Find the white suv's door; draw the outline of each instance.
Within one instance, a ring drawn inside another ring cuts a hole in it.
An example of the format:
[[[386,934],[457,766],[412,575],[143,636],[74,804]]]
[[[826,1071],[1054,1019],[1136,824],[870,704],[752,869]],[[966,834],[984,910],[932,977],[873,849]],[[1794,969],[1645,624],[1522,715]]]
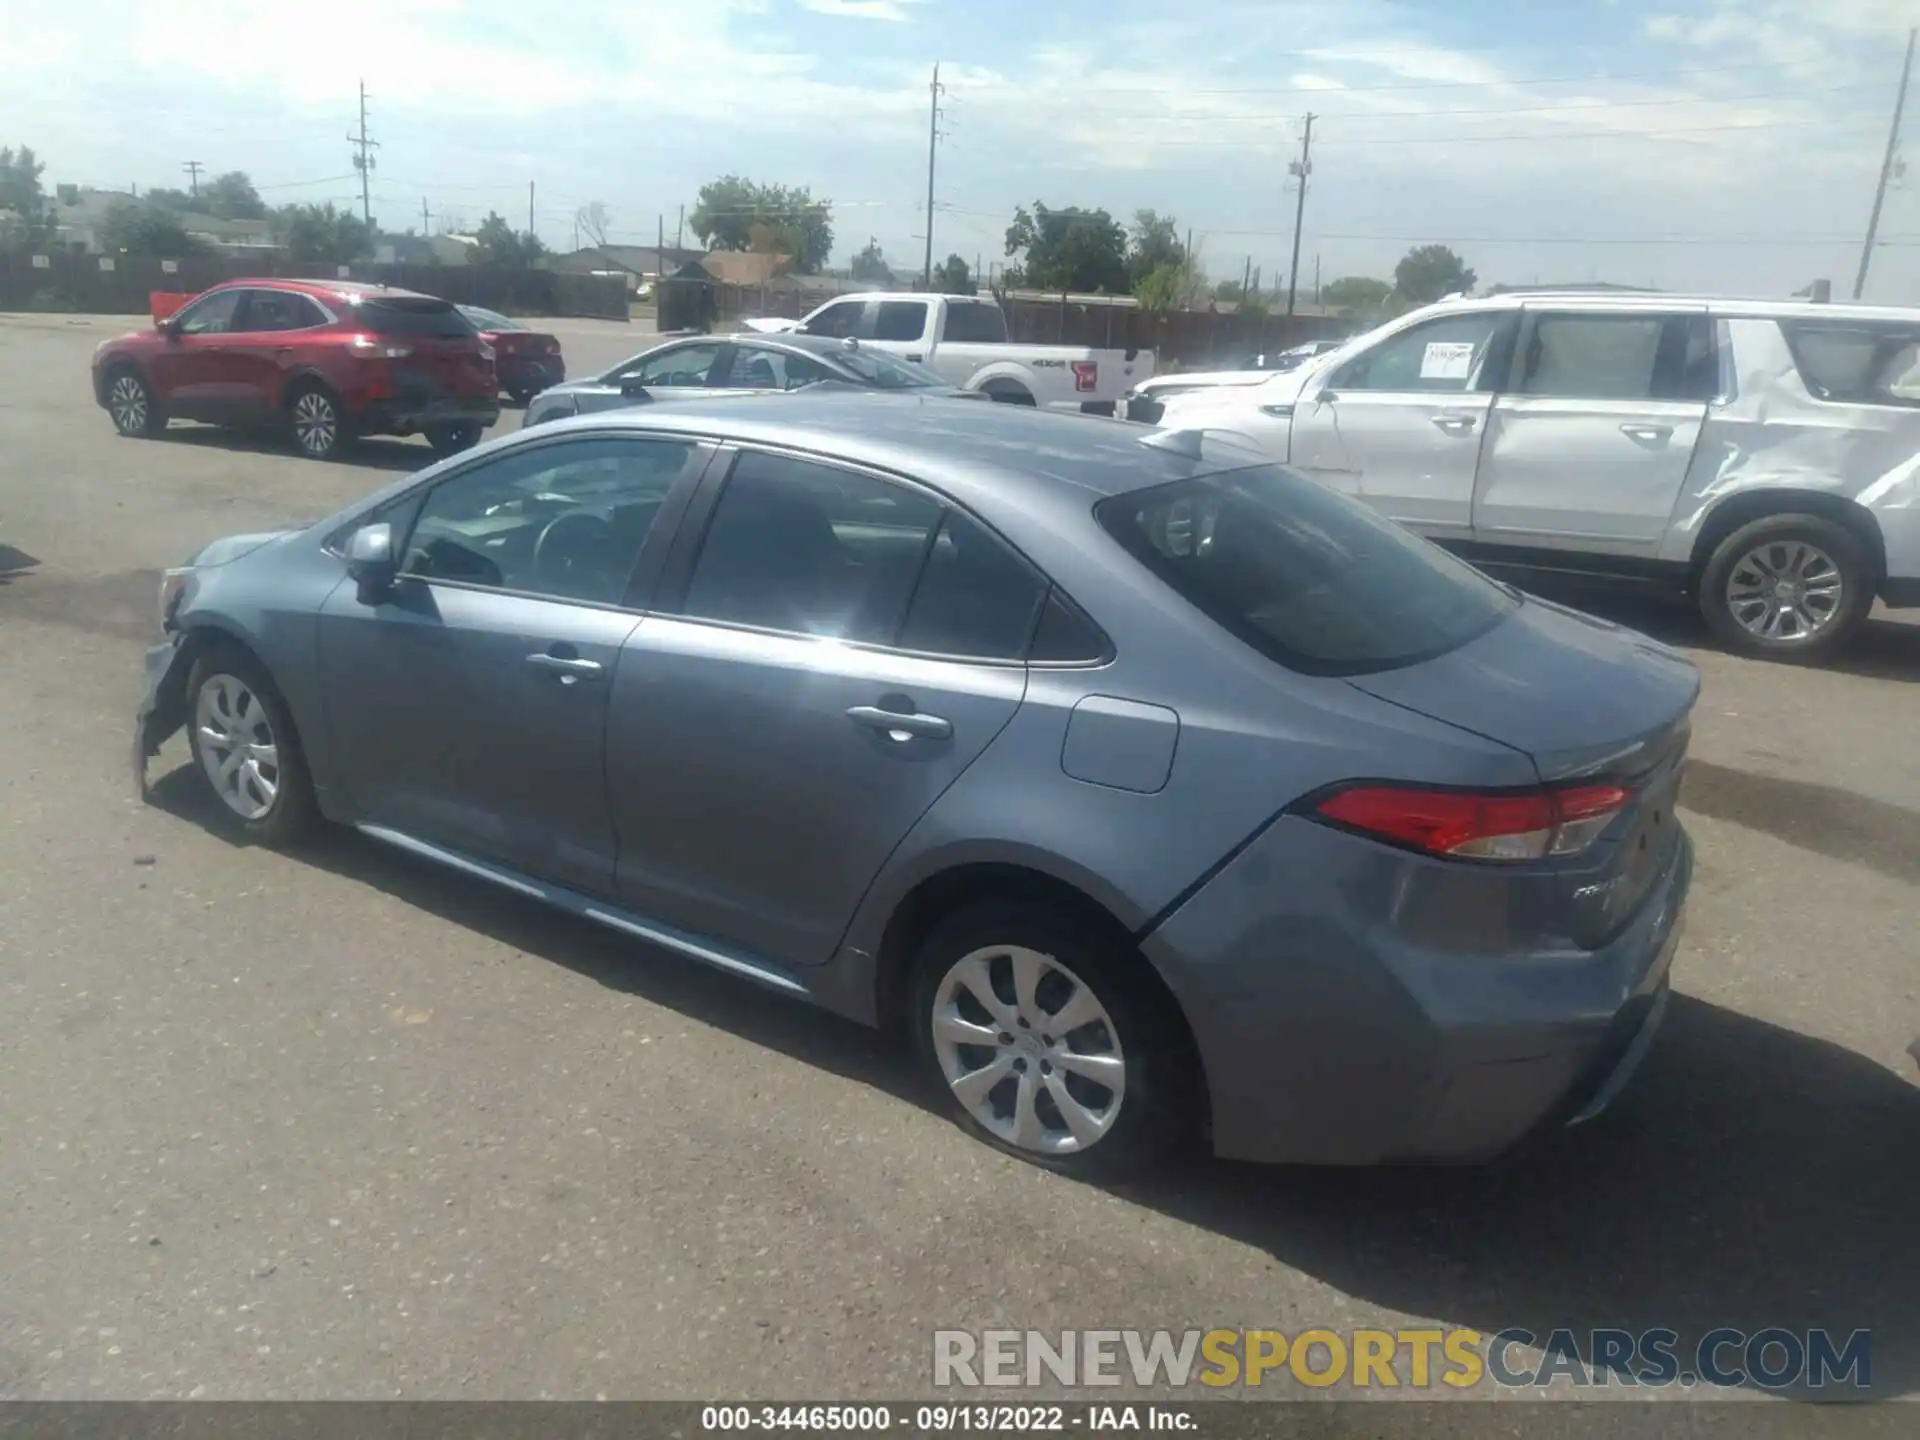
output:
[[[1393,334],[1342,363],[1321,383],[1309,381],[1295,407],[1289,457],[1290,466],[1335,489],[1359,496],[1391,518],[1427,535],[1465,539],[1470,533],[1474,484],[1484,424],[1518,311],[1488,309],[1444,314]]]
[[[1720,388],[1711,321],[1703,306],[1656,311],[1556,306],[1527,309],[1508,383],[1494,405],[1481,456],[1473,516],[1475,540],[1485,544],[1577,550],[1652,558],[1677,503],[1711,398]]]

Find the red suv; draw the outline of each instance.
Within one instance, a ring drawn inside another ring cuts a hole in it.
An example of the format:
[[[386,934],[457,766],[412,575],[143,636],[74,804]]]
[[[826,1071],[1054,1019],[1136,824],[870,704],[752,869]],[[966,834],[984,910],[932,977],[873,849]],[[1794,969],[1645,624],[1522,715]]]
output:
[[[147,330],[107,341],[96,350],[92,363],[95,396],[123,435],[155,436],[174,416],[226,425],[285,427],[304,456],[327,459],[360,434],[424,434],[437,453],[450,454],[473,445],[500,413],[493,351],[451,303],[433,297],[367,283],[276,280],[239,280],[211,288]]]

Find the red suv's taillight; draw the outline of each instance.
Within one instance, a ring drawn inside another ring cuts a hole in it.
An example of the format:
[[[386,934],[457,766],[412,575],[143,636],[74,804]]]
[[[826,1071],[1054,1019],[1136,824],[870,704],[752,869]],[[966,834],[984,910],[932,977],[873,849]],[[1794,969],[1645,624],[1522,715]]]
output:
[[[1523,793],[1503,792],[1478,793],[1393,786],[1359,785],[1336,792],[1314,807],[1319,816],[1336,824],[1399,845],[1446,857],[1502,861],[1526,861],[1575,854],[1585,850],[1628,802],[1632,792],[1614,785],[1589,785]]]
[[[359,358],[376,359],[402,359],[412,354],[412,347],[387,341],[372,335],[354,335],[347,342],[346,348],[349,353]]]
[[[1077,361],[1071,363],[1076,392],[1091,392],[1097,390],[1098,376],[1098,363],[1094,361]]]

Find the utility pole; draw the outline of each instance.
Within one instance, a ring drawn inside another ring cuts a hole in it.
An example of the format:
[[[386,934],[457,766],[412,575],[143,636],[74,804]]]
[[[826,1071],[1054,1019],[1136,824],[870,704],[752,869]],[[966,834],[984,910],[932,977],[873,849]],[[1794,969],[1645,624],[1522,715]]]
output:
[[[1311,168],[1310,150],[1313,124],[1316,117],[1311,112],[1305,116],[1301,158],[1289,165],[1289,172],[1297,177],[1298,185],[1296,212],[1286,315],[1291,319],[1295,313],[1300,252],[1305,204]]]
[[[1915,51],[1916,37],[1920,37],[1920,30],[1910,28],[1898,90],[1880,175],[1872,207],[1853,294],[1855,301],[1862,296],[1874,247],[1886,192],[1897,153],[1902,115]]]
[[[199,172],[205,167],[197,160],[190,160],[183,163],[182,169],[190,175],[190,192],[193,198],[197,199],[198,195],[197,181]]]
[[[928,163],[925,250],[923,288],[929,292],[932,288],[934,229],[935,160],[940,114],[939,97],[943,88],[939,79],[939,62],[935,63],[930,88],[930,117]]]
[[[379,142],[371,140],[367,133],[366,88],[363,79],[359,85],[359,131],[357,136],[351,134],[347,136],[349,143],[356,147],[352,160],[353,166],[360,173],[363,207],[363,220],[370,228],[371,224],[369,180],[375,163],[371,151],[378,147]]]
[[[664,239],[664,217],[662,213],[658,218],[656,254],[656,279],[665,280]]]
[[[676,250],[682,249],[683,237],[685,213],[684,202],[678,208],[678,215],[676,225]]]
[[[421,201],[422,231],[423,237],[431,237],[431,217],[427,199],[423,196]]]
[[[1249,298],[1252,273],[1252,265],[1251,256],[1248,254],[1243,267],[1243,279],[1240,294],[1240,302],[1243,307]]]
[[[1317,251],[1314,260],[1314,303],[1317,309],[1322,306],[1321,287],[1321,256]]]

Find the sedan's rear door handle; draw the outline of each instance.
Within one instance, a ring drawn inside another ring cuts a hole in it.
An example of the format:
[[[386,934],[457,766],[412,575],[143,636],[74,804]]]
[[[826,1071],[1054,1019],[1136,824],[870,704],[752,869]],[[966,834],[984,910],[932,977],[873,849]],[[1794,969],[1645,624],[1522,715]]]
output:
[[[1464,434],[1469,432],[1475,427],[1476,417],[1471,415],[1449,414],[1440,414],[1433,417],[1433,423],[1444,431],[1456,434]]]
[[[896,743],[904,743],[916,737],[936,739],[952,738],[952,724],[945,718],[927,714],[896,712],[870,706],[855,706],[846,712],[848,718],[858,724],[880,731]]]
[[[565,656],[542,652],[537,652],[526,656],[527,663],[534,668],[556,674],[562,683],[570,685],[580,681],[598,680],[604,673],[604,668],[600,662],[583,658]]]

